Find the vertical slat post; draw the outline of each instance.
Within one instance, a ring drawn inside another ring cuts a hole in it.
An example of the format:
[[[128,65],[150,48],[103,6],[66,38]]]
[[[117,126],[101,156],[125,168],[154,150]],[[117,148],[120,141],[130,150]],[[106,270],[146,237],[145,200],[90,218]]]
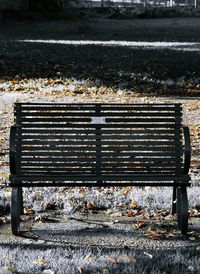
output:
[[[21,103],[16,103],[15,106],[15,121],[17,128],[17,129],[16,133],[19,139],[19,136],[21,140],[21,131],[18,129],[22,127],[22,111],[21,113],[22,108]],[[23,194],[22,187],[18,187],[19,189],[19,198],[20,206],[19,204],[20,209],[20,213],[23,214]],[[20,174],[21,172],[21,156],[19,158],[19,155],[16,159],[16,168],[17,174]],[[21,149],[21,145],[17,145],[16,148],[16,152],[21,155]]]
[[[96,127],[96,174],[97,178],[101,176],[101,124],[97,124]],[[98,118],[99,117],[101,116],[101,105],[99,104],[98,103],[95,107],[95,114]],[[97,180],[97,183],[102,183],[102,181],[101,180]]]
[[[22,122],[21,103],[20,105],[20,103],[16,103],[15,106],[15,123],[17,127],[16,128],[16,132],[17,138],[18,140],[20,136],[21,138],[21,131],[19,131],[19,128],[21,128]],[[16,164],[17,174],[20,174],[21,172],[21,157],[18,156],[16,159]],[[21,153],[21,145],[18,144],[16,147],[16,151],[18,155]]]

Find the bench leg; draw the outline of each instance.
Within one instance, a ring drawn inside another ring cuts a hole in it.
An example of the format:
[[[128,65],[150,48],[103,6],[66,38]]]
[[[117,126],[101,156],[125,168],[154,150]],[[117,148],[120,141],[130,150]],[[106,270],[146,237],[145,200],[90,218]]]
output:
[[[23,192],[22,187],[19,187],[19,189],[20,195],[19,193],[20,197],[20,214],[23,214],[24,213],[23,200]]]
[[[182,234],[186,234],[188,230],[188,205],[187,190],[185,186],[181,187],[178,187],[177,190],[177,211],[178,227],[181,231]]]
[[[177,187],[173,187],[173,191],[172,204],[172,215],[175,215],[176,214],[176,210],[177,198]]]
[[[22,192],[19,187],[14,187],[12,188],[11,203],[11,227],[13,235],[17,235],[16,236],[20,234],[20,220],[21,204],[21,200]]]

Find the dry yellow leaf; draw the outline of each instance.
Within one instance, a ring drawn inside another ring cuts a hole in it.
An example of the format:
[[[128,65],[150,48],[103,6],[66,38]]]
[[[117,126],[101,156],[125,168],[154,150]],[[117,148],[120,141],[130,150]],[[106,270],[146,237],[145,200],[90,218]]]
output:
[[[46,260],[42,259],[44,258],[40,258],[36,261],[37,263],[37,264],[42,266],[46,266],[47,264]]]
[[[89,255],[88,254],[85,258],[85,260],[86,260],[91,263],[93,261],[93,257]]]
[[[90,209],[94,209],[96,206],[95,202],[93,201],[90,202],[89,200],[87,203],[87,208]]]
[[[11,272],[13,271],[13,267],[11,266],[4,266],[4,269]]]
[[[24,208],[24,214],[30,215],[28,214],[33,214],[34,212],[32,208]]]
[[[104,274],[110,274],[109,270],[107,269],[103,269],[102,272]]]
[[[135,209],[138,205],[138,203],[136,201],[132,200],[131,203],[130,207],[133,209]]]

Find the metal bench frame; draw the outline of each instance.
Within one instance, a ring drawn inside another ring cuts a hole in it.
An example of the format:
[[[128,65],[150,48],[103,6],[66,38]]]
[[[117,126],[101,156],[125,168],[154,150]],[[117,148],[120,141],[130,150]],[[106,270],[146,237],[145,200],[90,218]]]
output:
[[[188,209],[187,188],[190,184],[189,170],[190,166],[191,150],[189,128],[181,124],[181,104],[59,104],[15,103],[15,123],[10,129],[10,182],[7,186],[12,187],[11,208],[11,228],[14,235],[20,235],[20,216],[23,212],[23,187],[50,187],[67,186],[71,187],[86,186],[121,186],[160,186],[173,187],[172,208],[172,215],[177,213],[178,227],[183,234],[187,233],[188,227]],[[87,147],[81,146],[82,152],[77,151],[73,146],[77,139],[73,140],[75,132],[80,132],[76,137],[81,144],[90,144],[89,152],[94,158],[88,159],[89,173],[77,174],[73,171],[73,162],[62,168],[52,158],[50,171],[47,163],[40,172],[31,160],[46,154],[53,155],[43,144],[44,136],[39,134],[48,134],[48,138],[56,138],[52,130],[63,133],[66,128],[70,130],[72,141],[65,139],[65,135],[59,135],[59,140],[47,141],[50,150],[55,149],[55,155],[62,153],[66,157],[74,157],[74,161],[80,168],[85,165],[80,158],[87,154]],[[169,126],[179,135],[165,135],[169,140],[162,143],[168,145],[172,142],[176,151],[174,155],[173,148],[168,153],[168,147],[158,150],[159,138],[163,138],[162,134],[167,134]],[[172,164],[168,167],[160,153],[166,154],[179,168],[173,170]],[[23,171],[23,153],[27,156],[31,155],[28,163],[30,170]],[[113,164],[108,163],[108,168],[103,162],[105,156],[118,161]],[[104,141],[105,133],[102,128],[107,129],[110,135],[111,141]],[[87,134],[81,137],[81,130],[86,127]],[[34,145],[39,143],[42,152],[38,152]],[[123,173],[123,169],[127,170],[129,163],[134,163],[128,168],[129,173]],[[136,136],[131,134],[138,129],[140,135]],[[32,134],[36,128],[39,132],[36,137]],[[30,145],[30,151],[24,153],[23,146],[28,149]],[[68,152],[62,152],[63,146],[69,150]],[[91,141],[85,138],[88,133],[91,137]],[[137,154],[130,150],[132,144],[132,150],[136,147]],[[150,159],[145,153],[157,158]],[[54,168],[61,169],[61,173],[55,171]],[[123,162],[126,156],[129,162]],[[162,167],[169,172],[161,171]],[[181,130],[185,138],[183,142]],[[108,144],[108,148],[104,146],[104,142]],[[158,137],[151,134],[152,130]],[[70,169],[64,173],[64,168]],[[147,151],[141,146],[145,145]],[[168,174],[172,170],[174,174]],[[116,146],[114,151],[112,145]],[[91,131],[95,135],[90,135]],[[43,128],[45,133],[41,132]],[[184,160],[181,159],[184,154]]]

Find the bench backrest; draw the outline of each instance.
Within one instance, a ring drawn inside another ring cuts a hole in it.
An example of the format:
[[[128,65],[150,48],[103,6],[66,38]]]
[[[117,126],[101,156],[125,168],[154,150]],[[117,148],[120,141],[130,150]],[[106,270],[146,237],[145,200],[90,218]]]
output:
[[[91,175],[102,176],[111,174],[115,175],[150,174],[154,175],[159,174],[171,174],[179,175],[182,171],[182,155],[181,108],[180,104],[45,104],[19,103],[15,105],[15,119],[18,126],[16,148],[18,160],[17,174],[26,174],[43,175],[47,174],[58,175]]]

